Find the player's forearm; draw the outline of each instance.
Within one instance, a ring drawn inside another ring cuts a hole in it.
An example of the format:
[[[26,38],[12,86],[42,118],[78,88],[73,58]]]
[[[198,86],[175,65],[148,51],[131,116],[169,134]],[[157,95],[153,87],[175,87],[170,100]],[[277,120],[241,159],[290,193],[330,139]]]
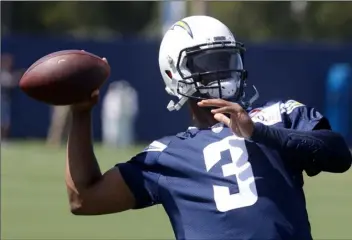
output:
[[[260,123],[257,123],[251,140],[267,146],[280,149],[298,160],[303,161],[303,165],[308,174],[312,170],[312,176],[322,171],[333,172],[345,172],[350,168],[352,160],[351,154],[345,141],[341,135],[332,131],[328,130],[302,131],[266,126]]]
[[[81,194],[86,189],[100,179],[102,175],[97,161],[94,153],[93,148],[91,126],[91,119],[90,112],[78,112],[72,111],[72,124],[70,129],[67,147],[66,177],[66,183],[68,188],[69,194]]]

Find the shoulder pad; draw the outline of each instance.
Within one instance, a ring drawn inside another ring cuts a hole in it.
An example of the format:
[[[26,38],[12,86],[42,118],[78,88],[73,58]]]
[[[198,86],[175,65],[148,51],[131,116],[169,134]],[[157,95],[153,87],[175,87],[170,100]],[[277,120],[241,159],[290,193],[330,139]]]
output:
[[[262,110],[264,108],[255,108],[250,111],[248,112],[250,113],[248,113],[251,118],[253,116]]]
[[[280,106],[280,102],[278,102],[276,103],[265,107],[253,109],[249,114],[253,122],[259,122],[264,124],[265,125],[272,125],[282,122],[281,111]]]
[[[301,107],[305,106],[305,105],[297,101],[290,99],[292,100],[289,100],[284,103],[283,103],[280,105],[281,113],[285,113],[288,114],[292,113],[293,110],[299,107]]]

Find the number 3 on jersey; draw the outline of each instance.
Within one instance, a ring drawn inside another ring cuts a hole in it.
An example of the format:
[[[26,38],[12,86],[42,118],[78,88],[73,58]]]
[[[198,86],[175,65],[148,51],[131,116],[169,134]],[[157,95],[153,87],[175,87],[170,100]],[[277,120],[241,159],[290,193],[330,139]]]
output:
[[[232,162],[222,166],[222,170],[224,177],[236,177],[239,193],[230,194],[230,188],[223,186],[213,185],[214,195],[214,200],[217,208],[220,212],[224,212],[236,209],[250,206],[256,203],[258,199],[258,196],[256,186],[251,164],[248,160],[248,153],[243,139],[235,136],[230,136],[220,141],[212,143],[205,147],[203,151],[207,172],[221,160],[221,152],[229,150]]]

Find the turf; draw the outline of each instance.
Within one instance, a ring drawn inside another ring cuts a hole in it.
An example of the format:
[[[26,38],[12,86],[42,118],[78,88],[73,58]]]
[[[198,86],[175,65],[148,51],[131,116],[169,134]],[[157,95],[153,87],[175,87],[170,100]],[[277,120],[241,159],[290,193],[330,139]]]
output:
[[[67,202],[66,191],[64,183],[64,165],[65,153],[64,149],[50,149],[39,143],[25,143],[11,143],[1,149],[1,239],[91,239],[174,239],[168,219],[161,206],[157,206],[144,210],[132,211],[113,215],[89,217],[75,216],[70,214]],[[350,172],[341,175],[323,174],[313,178],[307,178],[305,187],[309,212],[315,239],[352,239],[352,232],[350,228],[352,221],[352,174]],[[105,149],[101,147],[96,147],[96,152],[103,170],[107,170],[117,162],[125,161],[142,147],[136,147],[128,149]]]

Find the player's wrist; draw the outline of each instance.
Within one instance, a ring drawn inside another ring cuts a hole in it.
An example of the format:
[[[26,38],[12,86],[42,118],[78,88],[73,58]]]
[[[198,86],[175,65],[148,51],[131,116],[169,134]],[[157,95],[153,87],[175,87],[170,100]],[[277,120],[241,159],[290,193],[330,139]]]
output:
[[[256,142],[260,142],[263,138],[264,137],[265,139],[265,131],[266,126],[264,124],[260,123],[254,123],[254,127],[251,135],[248,139],[248,140]]]
[[[74,106],[72,106],[70,107],[72,115],[75,118],[89,117],[91,116],[92,108],[85,108]]]

